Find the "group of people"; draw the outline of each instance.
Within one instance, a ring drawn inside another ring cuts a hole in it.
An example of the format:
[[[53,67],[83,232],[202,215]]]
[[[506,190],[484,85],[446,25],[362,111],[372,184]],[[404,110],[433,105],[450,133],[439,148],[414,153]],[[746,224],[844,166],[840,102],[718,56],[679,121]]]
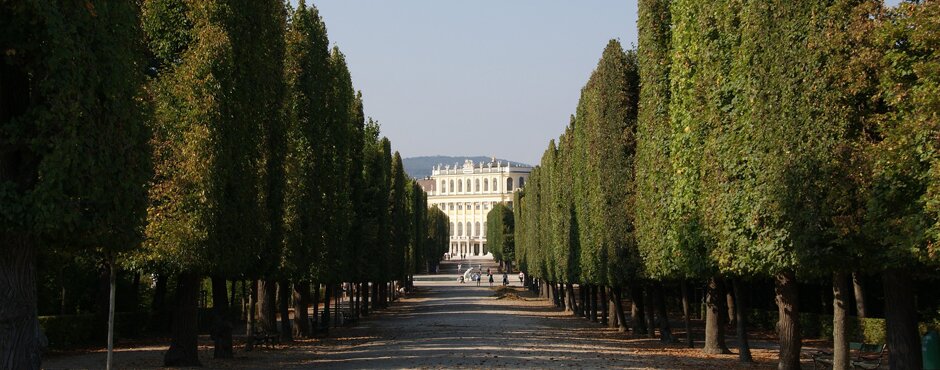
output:
[[[456,258],[462,259],[466,259],[467,255],[466,253],[453,254],[448,252],[444,254],[444,259],[446,260],[450,260]]]
[[[482,281],[482,269],[480,265],[475,269],[471,266],[464,274],[458,277],[458,283],[464,283],[467,276],[472,281],[476,282],[477,286],[480,286]],[[488,269],[487,267],[486,274],[490,287],[494,282],[494,275],[489,267]],[[508,273],[504,272],[503,274],[502,283],[504,286],[509,285]],[[525,274],[520,271],[518,276],[521,285],[524,283]],[[458,264],[458,273],[462,268],[462,264]]]

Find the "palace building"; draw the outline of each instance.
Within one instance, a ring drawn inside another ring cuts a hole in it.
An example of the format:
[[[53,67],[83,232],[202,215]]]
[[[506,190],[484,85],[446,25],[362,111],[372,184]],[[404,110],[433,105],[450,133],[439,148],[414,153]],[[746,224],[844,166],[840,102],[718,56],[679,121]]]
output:
[[[418,181],[428,195],[428,206],[441,208],[450,218],[450,245],[449,252],[451,256],[482,257],[492,257],[487,248],[486,239],[486,217],[490,209],[499,202],[506,202],[511,204],[514,192],[523,187],[531,172],[531,167],[503,163],[494,159],[488,163],[478,163],[468,160],[461,166],[440,165],[433,167],[431,178]]]

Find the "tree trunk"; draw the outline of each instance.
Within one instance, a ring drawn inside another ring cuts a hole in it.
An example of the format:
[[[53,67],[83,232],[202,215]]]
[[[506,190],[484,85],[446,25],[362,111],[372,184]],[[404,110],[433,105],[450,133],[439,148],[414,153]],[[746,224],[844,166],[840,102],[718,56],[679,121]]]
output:
[[[370,293],[371,289],[369,283],[370,282],[363,282],[361,287],[362,297],[361,308],[361,312],[362,316],[369,316],[370,298]]]
[[[59,314],[61,315],[65,315],[67,310],[66,307],[66,287],[63,285],[60,290],[60,307]]]
[[[691,319],[690,304],[689,295],[688,284],[686,280],[682,280],[681,284],[682,304],[684,322],[685,326],[686,336],[686,343],[688,348],[694,348],[694,341],[692,336],[691,323]]]
[[[313,317],[315,326],[310,329],[318,329],[322,326],[322,322],[320,319],[319,312],[321,284],[318,282],[313,284],[314,289],[313,292],[312,302],[313,310]]]
[[[858,273],[853,273],[852,276],[856,309],[856,316],[860,318],[867,318],[865,303],[864,293],[861,278]]]
[[[356,300],[356,304],[353,310],[353,318],[358,320],[360,315],[362,315],[362,309],[360,308],[360,304],[362,301],[362,284],[358,283],[351,283],[350,285],[356,293],[355,296]]]
[[[107,350],[106,369],[111,370],[113,367],[113,357],[115,326],[115,313],[116,279],[116,269],[113,254],[110,254],[108,263],[109,269],[109,299],[108,322]]]
[[[562,292],[560,291],[558,283],[552,281],[551,286],[551,291],[552,299],[554,306],[559,308],[562,307],[562,303],[563,301],[561,296]]]
[[[250,291],[248,295],[248,302],[246,310],[246,336],[249,338],[246,342],[246,351],[251,351],[253,347],[253,340],[250,339],[256,331],[256,305],[258,294],[258,286],[259,282],[254,280],[250,280]]]
[[[230,294],[229,303],[229,316],[233,324],[237,322],[241,316],[240,309],[241,311],[241,306],[238,302],[236,294],[239,280],[231,280]]]
[[[548,295],[553,305],[558,306],[557,287],[557,285],[553,282],[548,283],[549,288]]]
[[[885,311],[887,346],[891,351],[889,358],[889,368],[894,369],[921,369],[923,365],[917,322],[917,315],[911,278],[906,271],[893,269],[883,272],[883,281],[885,296]]]
[[[641,284],[633,284],[630,290],[631,298],[631,319],[633,326],[633,331],[635,335],[640,334],[647,334],[648,328],[647,329],[644,309],[643,290]]]
[[[618,318],[618,331],[623,332],[627,331],[627,321],[625,317],[624,307],[622,303],[623,299],[623,287],[618,285],[613,292],[614,296],[615,308],[615,312]]]
[[[609,302],[607,294],[607,286],[601,286],[599,291],[600,295],[599,303],[601,307],[600,321],[602,325],[607,325],[609,318]],[[595,290],[599,289],[595,285]]]
[[[846,330],[847,302],[846,298],[849,293],[846,274],[837,272],[833,274],[832,286],[833,296],[833,370],[843,370],[850,369],[848,340]]]
[[[198,356],[198,327],[197,323],[199,294],[200,290],[200,280],[197,274],[190,272],[184,272],[179,275],[177,281],[177,296],[172,323],[172,337],[170,346],[164,357],[164,366],[174,367],[201,366]]]
[[[797,283],[795,279],[795,274],[791,272],[776,274],[775,279],[776,302],[778,306],[778,333],[780,344],[779,363],[777,367],[781,370],[800,370],[801,335],[800,330]]]
[[[574,294],[573,284],[569,283],[566,283],[565,286],[566,297],[565,302],[565,311],[571,313],[575,313],[576,307],[576,298]]]
[[[333,293],[333,284],[325,284],[324,303],[323,310],[320,322],[320,327],[324,332],[328,332],[331,317],[330,310],[330,305]]]
[[[158,333],[165,333],[166,329],[166,311],[167,277],[164,273],[156,274],[156,278],[153,296],[151,303],[151,330]]]
[[[575,300],[574,310],[577,315],[581,317],[587,317],[587,311],[588,313],[587,304],[587,298],[584,297],[587,296],[587,289],[586,291],[584,283],[580,283],[582,284],[578,284],[578,296]]]
[[[647,336],[649,338],[655,338],[655,329],[657,325],[655,318],[656,313],[655,306],[654,288],[651,286],[646,286],[644,290],[645,294],[644,301],[645,306],[644,310],[646,314],[645,320],[648,329]]]
[[[97,287],[95,295],[95,313],[94,318],[98,327],[106,327],[108,319],[110,286],[110,268],[106,259],[102,259],[98,265],[98,274]],[[95,332],[94,339],[99,345],[104,338],[105,340],[104,332]]]
[[[735,320],[739,353],[739,361],[747,363],[753,362],[750,350],[747,332],[747,303],[745,295],[746,291],[743,287],[739,279],[732,280],[733,292],[734,290],[736,320]]]
[[[380,299],[379,289],[380,283],[378,282],[373,282],[372,285],[372,294],[371,298],[372,302],[372,311],[373,311],[377,310],[380,306],[380,302],[381,298]]]
[[[598,322],[598,296],[597,285],[591,284],[589,287],[591,307],[591,322]]]
[[[608,302],[608,313],[609,317],[608,324],[608,328],[614,329],[618,329],[620,326],[620,318],[617,313],[616,299],[615,287],[609,287],[607,292]]]
[[[44,344],[37,315],[36,255],[31,241],[22,236],[12,236],[8,234],[1,237],[5,248],[0,254],[0,369],[39,369],[41,365],[40,356]]]
[[[228,302],[226,281],[223,277],[217,276],[213,276],[211,280],[213,300],[211,338],[214,343],[214,358],[218,359],[229,358],[233,358],[233,341],[232,336],[233,326],[229,316],[230,312]]]
[[[654,288],[655,293],[654,294],[656,302],[657,313],[660,331],[660,338],[662,342],[671,343],[675,341],[671,331],[666,304],[665,301],[663,284],[656,282]]]
[[[268,334],[274,334],[278,332],[277,325],[276,285],[275,281],[271,280],[261,280],[259,284],[258,295],[259,305],[259,323],[262,331]]]
[[[705,341],[704,352],[710,354],[725,354],[732,353],[728,349],[725,342],[724,328],[725,324],[724,320],[727,312],[724,308],[725,296],[723,286],[716,276],[709,279],[706,296],[706,310]]]
[[[309,324],[309,319],[308,312],[310,300],[310,286],[309,282],[303,281],[301,282],[294,283],[293,288],[293,297],[294,315],[293,336],[299,338],[308,338],[311,336]]]
[[[292,293],[291,285],[287,280],[283,280],[278,283],[278,309],[280,317],[280,340],[286,342],[290,342],[293,340],[291,322],[289,310],[290,306],[290,300]]]
[[[357,317],[355,309],[355,299],[357,295],[356,290],[356,284],[349,281],[348,286],[348,303],[349,305],[347,310],[349,317],[353,319]]]
[[[727,324],[730,325],[736,326],[736,322],[735,318],[736,316],[735,311],[735,306],[736,300],[733,291],[733,287],[726,287],[725,292],[726,299],[727,317]]]

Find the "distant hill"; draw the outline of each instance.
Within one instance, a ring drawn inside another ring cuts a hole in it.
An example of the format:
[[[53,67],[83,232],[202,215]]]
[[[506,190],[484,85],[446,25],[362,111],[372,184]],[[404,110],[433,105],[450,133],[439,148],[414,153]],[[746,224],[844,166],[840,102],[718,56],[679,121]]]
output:
[[[439,164],[452,165],[458,162],[460,166],[468,159],[478,163],[482,161],[486,162],[491,160],[491,157],[483,156],[421,156],[417,157],[402,158],[402,160],[405,170],[412,178],[419,179],[425,178],[431,176],[432,167]],[[514,164],[526,165],[516,161],[511,161],[503,159],[496,159],[505,163],[510,162]]]

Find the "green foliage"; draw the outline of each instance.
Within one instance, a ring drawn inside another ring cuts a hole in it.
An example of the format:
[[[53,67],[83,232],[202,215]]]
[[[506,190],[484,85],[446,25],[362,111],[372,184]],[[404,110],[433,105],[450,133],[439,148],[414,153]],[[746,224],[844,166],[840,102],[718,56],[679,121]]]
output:
[[[428,269],[429,263],[434,257],[430,252],[427,239],[428,235],[427,224],[428,216],[427,195],[421,187],[416,181],[412,180],[409,185],[408,197],[410,222],[408,250],[406,260],[406,274],[413,274],[420,271],[424,271]]]
[[[191,24],[189,44],[184,47],[174,47],[180,54],[164,58],[175,63],[163,66],[151,83],[152,98],[156,106],[154,129],[155,184],[151,193],[146,260],[177,270],[190,270],[229,276],[245,273],[266,273],[278,262],[282,232],[285,139],[281,112],[284,41],[284,10],[278,3],[256,2],[237,7],[230,7],[214,2],[185,3],[186,24]],[[154,4],[144,6],[149,20],[156,24],[175,23],[181,11],[156,0]],[[151,46],[177,42],[178,31],[157,27],[148,30]],[[246,24],[238,21],[242,16],[257,20]],[[169,21],[152,21],[165,18]]]
[[[512,208],[503,203],[498,203],[487,213],[486,222],[486,238],[489,250],[493,254],[495,261],[501,261],[512,262],[516,260],[515,247],[515,226]]]
[[[435,206],[428,210],[427,217],[427,251],[428,261],[430,265],[437,265],[440,259],[448,250],[450,242],[449,219],[445,212]]]
[[[869,343],[886,343],[887,339],[885,318],[860,318],[852,316],[846,318],[846,331],[849,341]],[[831,335],[833,328],[833,315],[801,312],[800,319],[801,331],[805,338],[831,339]],[[751,310],[748,314],[748,325],[761,330],[772,331],[776,330],[777,320],[777,311]],[[927,327],[922,323],[920,327]]]
[[[360,213],[363,221],[363,243],[368,258],[364,266],[365,271],[370,281],[387,281],[389,277],[389,242],[390,238],[389,225],[389,196],[391,168],[390,144],[386,138],[379,139],[379,128],[377,122],[371,121],[366,126],[365,133],[363,182],[365,186],[364,197],[364,206]]]
[[[552,140],[542,157],[541,164],[532,171],[525,190],[519,194],[514,212],[518,228],[515,232],[523,267],[536,276],[554,281],[623,284],[639,275],[642,267],[634,239],[634,161],[639,81],[635,54],[625,53],[617,41],[611,40],[604,51],[597,68],[582,91],[577,114],[559,140],[558,147]]]
[[[85,314],[81,315],[71,315],[39,316],[39,322],[45,336],[49,339],[49,348],[61,349],[98,344],[106,333],[100,329],[101,324],[99,316],[92,314]],[[146,322],[150,314],[146,312],[117,312],[115,316],[115,334],[120,338],[134,337],[140,335],[144,327],[142,323]]]
[[[940,154],[936,138],[940,127],[937,117],[940,112],[940,35],[940,5],[936,2],[903,3],[890,14],[883,26],[878,29],[876,42],[885,51],[879,64],[881,70],[879,90],[887,111],[875,118],[874,129],[880,139],[869,148],[873,159],[871,196],[868,206],[867,229],[880,248],[875,251],[877,260],[887,268],[904,267],[923,262],[940,263],[940,249],[936,246],[940,236],[939,205]]]
[[[316,9],[301,3],[293,13],[286,36],[285,80],[286,84],[285,111],[287,126],[287,154],[285,160],[286,198],[292,200],[285,203],[285,246],[282,266],[284,274],[302,278],[319,271],[325,246],[323,237],[326,221],[320,216],[328,212],[323,195],[326,187],[330,186],[329,176],[325,176],[326,164],[322,159],[327,155],[326,148],[330,145],[324,133],[328,124],[327,105],[331,71],[329,45],[325,27]]]
[[[578,231],[574,208],[573,177],[568,175],[574,172],[571,155],[573,134],[575,118],[571,116],[571,121],[565,132],[558,140],[559,144],[556,149],[554,141],[550,141],[548,153],[554,153],[554,158],[550,160],[554,169],[550,180],[553,191],[553,195],[550,200],[551,225],[549,228],[552,232],[551,242],[556,269],[553,274],[561,281],[568,283],[580,282],[580,251]]]
[[[635,208],[635,230],[637,247],[643,258],[646,275],[655,279],[688,277],[697,273],[697,255],[681,248],[673,233],[670,209],[672,202],[672,175],[671,152],[672,128],[670,118],[670,83],[672,22],[669,0],[644,0],[639,2],[639,43],[637,55],[640,82],[643,87],[640,91],[638,113],[635,167],[636,185]]]
[[[150,132],[145,124],[149,108],[143,99],[143,47],[137,8],[133,3],[105,3],[88,6],[78,3],[61,4],[52,2],[5,3],[0,6],[0,43],[4,51],[0,66],[4,79],[0,94],[3,98],[0,121],[0,225],[4,247],[19,247],[18,243],[6,238],[15,234],[34,245],[65,246],[79,250],[127,251],[136,248],[142,235],[142,223],[146,214],[147,181],[152,173],[148,143]]]
[[[389,279],[404,280],[406,272],[406,253],[409,243],[409,228],[410,220],[408,216],[408,207],[406,189],[406,176],[401,160],[400,154],[396,151],[391,162],[390,183],[388,197],[389,221],[389,257],[388,262],[390,270]]]

